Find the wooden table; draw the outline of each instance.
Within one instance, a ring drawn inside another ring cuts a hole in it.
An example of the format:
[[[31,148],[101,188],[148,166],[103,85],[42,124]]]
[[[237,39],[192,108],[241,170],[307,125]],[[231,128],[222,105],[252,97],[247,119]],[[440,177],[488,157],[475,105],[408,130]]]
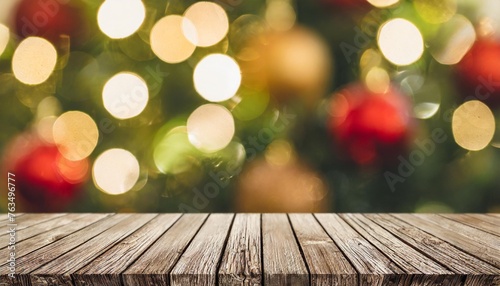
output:
[[[451,215],[423,214],[182,214],[71,214],[20,214],[16,218],[15,279],[10,279],[6,260],[9,256],[9,234],[2,234],[0,241],[2,262],[0,285],[246,285],[489,285],[500,285],[500,214],[455,214]],[[6,214],[1,222],[7,224]]]

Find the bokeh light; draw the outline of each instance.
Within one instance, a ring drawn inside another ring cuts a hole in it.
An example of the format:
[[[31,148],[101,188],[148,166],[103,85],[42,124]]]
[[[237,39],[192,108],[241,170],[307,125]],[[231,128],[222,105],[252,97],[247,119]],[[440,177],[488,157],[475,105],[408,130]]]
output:
[[[400,1],[398,0],[368,0],[369,3],[378,8],[382,8],[391,6],[396,4]]]
[[[365,77],[365,84],[369,90],[375,93],[384,93],[388,91],[390,86],[390,78],[386,70],[382,68],[378,67],[372,67],[368,72]]]
[[[87,176],[89,168],[89,163],[87,158],[82,160],[76,161],[71,161],[60,155],[56,162],[59,173],[67,182],[74,183],[80,183],[84,181]]]
[[[234,98],[237,104],[231,110],[234,117],[240,120],[247,121],[252,120],[262,115],[269,105],[270,97],[269,93],[264,91],[258,91],[246,89],[242,88]]]
[[[439,109],[441,104],[441,91],[440,86],[437,82],[430,78],[426,78],[419,74],[411,74],[404,77],[400,82],[400,87],[404,92],[412,97],[413,101],[413,117],[421,119],[428,119],[435,115]]]
[[[178,126],[168,132],[160,139],[153,152],[153,157],[155,164],[159,171],[165,174],[176,174],[184,172],[193,167],[193,164],[198,164],[198,161],[194,155],[195,150],[189,141],[188,137],[187,128],[184,126]]]
[[[15,76],[22,83],[30,85],[36,85],[45,82],[53,72],[57,62],[57,52],[54,46],[48,41],[39,37],[28,37],[20,43],[14,53],[12,60],[12,69]]]
[[[218,102],[226,100],[234,96],[241,84],[241,72],[239,67],[235,60],[226,55],[220,54],[211,54],[202,59],[195,67],[193,78],[196,91],[205,99],[212,102]]]
[[[127,150],[115,148],[116,149],[110,149],[104,152],[95,160],[92,171],[93,179],[96,187],[105,193],[112,195],[118,195],[123,194],[132,189],[139,179],[140,171],[140,167],[136,157]]]
[[[394,64],[402,66],[409,65],[420,59],[424,50],[424,45],[422,35],[416,26],[405,19],[397,18],[388,21],[382,25],[379,31],[377,41],[378,41],[378,45],[385,58]]]
[[[461,15],[457,15],[441,25],[438,32],[430,44],[429,50],[434,59],[440,63],[446,65],[452,65],[458,63],[470,49],[476,40],[476,35],[474,27],[468,19]]]
[[[265,15],[265,18],[269,26],[273,29],[279,31],[285,31],[291,29],[294,25],[296,21],[296,14],[294,9],[292,5],[289,0],[276,0],[268,2],[268,3]]]
[[[457,9],[457,0],[414,0],[413,3],[415,9],[422,19],[432,24],[438,24],[443,23],[449,20],[456,13]]]
[[[153,27],[151,31],[150,38],[151,48],[156,55],[163,61],[169,63],[178,63],[184,61],[192,55],[196,47],[193,43],[191,43],[185,35],[189,35],[196,34],[193,25],[190,21],[178,15],[169,15],[159,20]],[[186,32],[182,32],[184,28]]]
[[[147,104],[149,99],[149,93],[148,88],[144,80],[136,74],[125,72],[117,74],[108,80],[103,89],[102,95],[104,106],[109,113],[116,118],[121,119],[126,119],[134,117],[138,115],[143,111]]]
[[[139,0],[105,0],[102,4],[99,9],[97,18],[99,27],[104,34],[114,39],[121,39],[130,36],[138,30],[142,24],[145,18],[145,8],[143,3]]]
[[[221,6],[213,2],[202,1],[192,4],[186,11],[184,15],[185,20],[182,26],[186,38],[192,43],[197,46],[206,47],[214,45],[221,41],[226,35],[229,29],[229,21],[226,13]],[[197,32],[193,34],[193,26]]]
[[[2,55],[9,41],[10,37],[9,32],[9,28],[4,25],[0,23],[0,56]]]
[[[484,149],[492,140],[495,130],[495,119],[492,112],[488,106],[477,100],[473,100],[464,103],[454,111],[452,119],[452,129],[454,138],[457,144],[463,148],[472,151],[478,151]]]
[[[215,104],[206,104],[199,107],[194,111],[192,112],[187,121],[187,129],[189,141],[198,149],[208,153],[217,151],[222,149],[228,145],[234,136],[235,130],[234,120],[232,114],[223,106]]]
[[[57,118],[53,126],[53,139],[59,150],[62,155],[69,160],[76,161],[84,159],[92,153],[98,142],[99,132],[96,124],[92,118],[87,114],[80,111],[68,111]]]

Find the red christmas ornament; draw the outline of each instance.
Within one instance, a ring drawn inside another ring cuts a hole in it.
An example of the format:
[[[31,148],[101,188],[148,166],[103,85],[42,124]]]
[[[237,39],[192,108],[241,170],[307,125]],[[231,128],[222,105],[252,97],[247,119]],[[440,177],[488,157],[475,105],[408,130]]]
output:
[[[20,204],[23,209],[30,211],[61,211],[80,194],[80,188],[87,177],[89,166],[88,160],[86,159],[79,161],[69,161],[62,156],[56,146],[52,144],[47,144],[32,136],[22,136],[14,141],[10,148],[7,149],[6,163],[5,165],[8,172],[15,174],[16,193],[21,196],[24,201]]]
[[[413,131],[413,124],[411,116],[411,107],[409,102],[398,90],[391,86],[386,93],[376,93],[369,90],[362,84],[351,84],[336,94],[331,104],[331,117],[329,121],[329,130],[337,142],[339,148],[345,152],[349,158],[359,165],[363,166],[384,165],[394,165],[397,161],[398,156],[404,155],[408,152]]]
[[[466,100],[480,100],[493,107],[500,107],[500,42],[497,42],[492,39],[479,39],[473,46],[460,62],[457,67],[459,83],[464,93]]]
[[[87,37],[87,28],[85,24],[84,15],[82,14],[83,8],[75,1],[46,0],[42,1],[28,0],[22,0],[18,6],[15,18],[15,26],[17,34],[23,38],[30,36],[36,36],[43,37],[54,43],[58,43],[62,35],[68,35],[72,43],[81,44]]]

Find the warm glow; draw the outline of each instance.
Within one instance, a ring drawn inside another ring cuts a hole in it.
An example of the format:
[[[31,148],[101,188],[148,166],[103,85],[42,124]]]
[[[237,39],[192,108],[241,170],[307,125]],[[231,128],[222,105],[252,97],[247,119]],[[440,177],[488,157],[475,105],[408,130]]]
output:
[[[378,35],[378,45],[385,58],[394,64],[397,65],[403,66],[411,64],[420,59],[424,49],[423,39],[421,34],[417,27],[409,21],[399,18],[388,21],[381,26]]]
[[[124,38],[129,36],[136,32],[142,24],[145,18],[145,8],[143,3],[139,0],[105,0],[100,7],[98,13],[98,24],[102,32],[111,38],[116,39]]]
[[[35,130],[38,136],[45,142],[52,144],[54,143],[53,132],[53,128],[54,124],[58,117],[54,116],[48,116],[42,118],[36,123]]]
[[[234,136],[235,130],[234,120],[232,114],[223,106],[215,104],[206,104],[197,108],[189,117],[187,121],[187,129],[189,141],[198,149],[205,152],[214,152],[222,149],[228,145]]]
[[[57,60],[57,52],[53,45],[48,41],[39,37],[28,37],[20,43],[14,53],[12,60],[12,69],[16,78],[24,84],[33,85],[41,84],[49,78],[55,67]]]
[[[391,6],[399,2],[399,0],[368,0],[369,3],[376,7],[381,8]]]
[[[268,3],[266,10],[265,17],[267,22],[269,26],[275,30],[280,31],[285,31],[291,29],[294,25],[296,21],[296,14],[294,9],[292,5],[289,0],[273,0]]]
[[[367,88],[371,91],[375,93],[383,93],[387,92],[390,86],[390,78],[387,72],[383,69],[379,67],[375,67],[371,69],[370,69],[366,75],[365,80],[365,84]]]
[[[492,112],[486,104],[476,100],[466,102],[460,106],[454,111],[452,121],[452,127],[453,135],[457,144],[463,148],[472,151],[479,151],[486,147],[492,140],[495,130],[495,119]]]
[[[159,20],[153,27],[151,31],[150,38],[151,47],[154,53],[163,61],[169,63],[178,63],[184,61],[192,55],[196,47],[196,46],[187,39],[183,32],[183,24],[186,28],[186,31],[192,31],[187,34],[196,34],[193,26],[191,22],[178,15],[169,15]]]
[[[111,149],[102,153],[94,162],[92,173],[96,187],[107,194],[114,195],[124,194],[134,187],[139,178],[140,170],[139,163],[133,154],[123,149]]]
[[[221,41],[226,35],[229,29],[229,21],[226,13],[221,6],[213,2],[209,2],[201,1],[203,2],[198,2],[190,6],[186,11],[184,15],[185,19],[187,19],[183,25],[184,34],[190,42],[197,46],[206,47],[214,45]],[[196,33],[193,33],[192,25],[194,26]]]
[[[148,88],[144,80],[136,74],[128,73],[119,73],[108,80],[103,89],[102,95],[104,106],[108,112],[116,118],[121,119],[126,119],[134,117],[138,115],[143,111],[147,104],[149,99],[149,95]]]
[[[430,52],[432,55],[440,64],[451,65],[458,63],[470,49],[476,40],[476,35],[474,27],[468,19],[461,15],[457,15],[447,22],[442,24],[437,34],[431,43],[430,48]]]
[[[0,23],[0,56],[1,56],[5,49],[9,41],[10,36],[9,33],[9,28],[4,25]]]
[[[277,166],[284,166],[290,163],[291,160],[294,159],[294,155],[293,149],[289,142],[284,140],[275,140],[266,148],[265,155],[265,160],[270,164]]]
[[[81,160],[87,157],[91,154],[98,142],[99,132],[96,124],[92,118],[85,113],[78,111],[68,111],[60,116],[55,122],[53,126],[53,139],[62,155],[69,160],[76,161]]]
[[[240,86],[241,80],[241,72],[237,63],[229,56],[221,54],[212,54],[202,59],[195,68],[193,77],[196,90],[202,97],[211,102],[218,102],[226,100],[234,96]]]

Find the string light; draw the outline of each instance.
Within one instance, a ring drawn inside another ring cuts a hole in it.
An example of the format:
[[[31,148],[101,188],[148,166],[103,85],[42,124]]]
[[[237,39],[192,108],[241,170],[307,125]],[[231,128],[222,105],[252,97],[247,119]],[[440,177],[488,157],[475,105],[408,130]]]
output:
[[[201,151],[209,153],[220,150],[227,146],[233,138],[235,131],[234,120],[232,114],[223,106],[215,104],[206,104],[197,108],[189,117],[187,121],[187,127],[188,137],[191,144]]]
[[[140,171],[139,163],[133,154],[126,150],[117,148],[115,149],[110,149],[104,152],[95,160],[92,171],[94,183],[99,190],[111,195],[118,195],[123,194],[132,189],[139,179]]]
[[[28,37],[20,43],[14,53],[12,60],[12,69],[15,76],[22,83],[30,85],[36,85],[45,82],[50,76],[54,70],[57,60],[57,52],[53,45],[48,41],[39,37]]]
[[[136,74],[125,72],[117,74],[108,80],[103,89],[102,96],[104,106],[108,112],[116,118],[121,119],[126,119],[134,117],[138,115],[143,111],[147,104],[149,99],[149,93],[148,88],[144,80]]]
[[[101,4],[99,9],[97,18],[99,27],[104,34],[111,38],[116,39],[126,38],[136,32],[142,24],[145,18],[145,8],[143,3],[139,0],[107,0]]]
[[[188,37],[196,37],[196,32],[192,23],[188,20],[178,15],[169,15],[159,20],[153,27],[151,31],[150,38],[151,48],[155,54],[163,61],[169,63],[178,63],[184,61],[192,55],[196,47],[193,43],[191,43],[185,35],[191,35]]]
[[[53,139],[59,150],[62,155],[69,160],[74,161],[81,160],[89,156],[97,145],[99,134],[97,126],[93,119],[88,114],[78,111],[69,111],[60,115],[54,123],[53,128]]]
[[[379,48],[386,59],[396,65],[404,66],[409,65],[419,60],[422,55],[424,48],[422,35],[416,26],[405,19],[397,18],[388,21],[382,25],[379,31],[377,40]]]
[[[478,151],[484,149],[492,140],[495,130],[495,118],[488,106],[481,102],[476,100],[466,102],[460,106],[454,111],[452,119],[452,130],[456,143],[463,148],[472,151]]]
[[[235,95],[241,83],[241,72],[239,67],[235,60],[226,55],[220,54],[211,54],[202,59],[195,68],[193,78],[196,91],[205,99],[212,102],[218,102],[227,100]]]
[[[183,26],[184,35],[194,45],[202,47],[206,47],[214,45],[221,41],[226,35],[229,29],[229,21],[226,13],[221,6],[213,2],[200,1],[190,6],[186,11],[184,16],[187,21],[184,21]],[[193,34],[193,26],[197,32]]]

